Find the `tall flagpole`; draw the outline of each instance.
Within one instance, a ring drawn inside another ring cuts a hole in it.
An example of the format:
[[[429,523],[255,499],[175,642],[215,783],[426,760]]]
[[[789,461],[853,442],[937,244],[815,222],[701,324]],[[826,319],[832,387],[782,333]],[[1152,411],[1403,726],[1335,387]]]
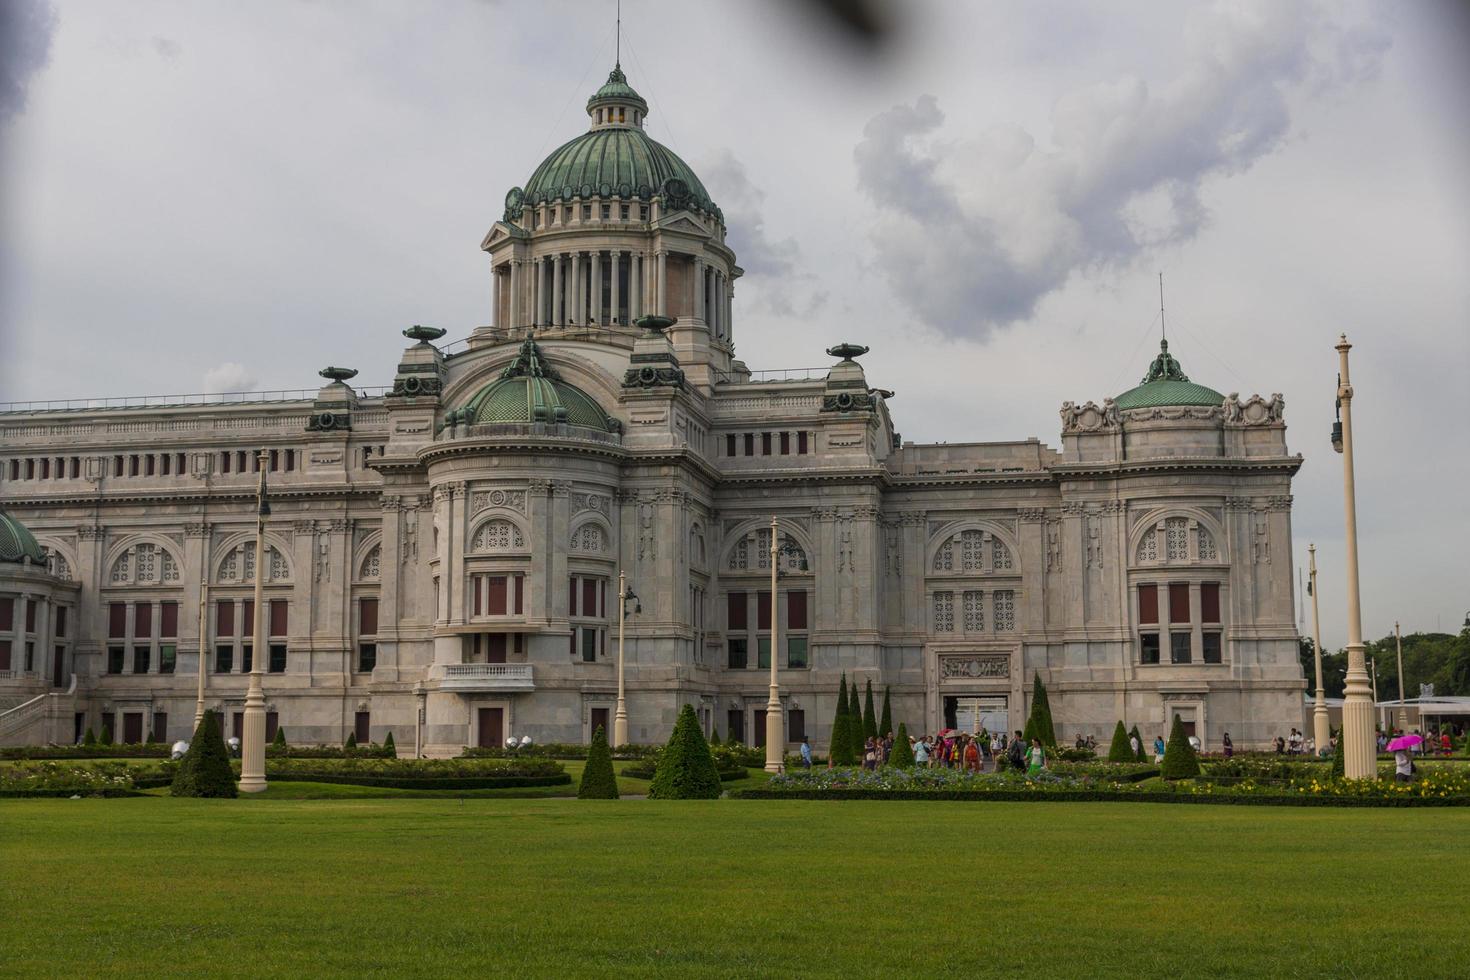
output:
[[[1322,662],[1321,634],[1317,592],[1317,568],[1315,560],[1315,544],[1309,544],[1310,563],[1308,592],[1312,601],[1316,688],[1315,693],[1313,717],[1314,741],[1318,754],[1326,749],[1330,741],[1330,726],[1328,710],[1326,706]]]
[[[255,549],[254,616],[254,636],[250,680],[244,707],[240,791],[250,793],[264,791],[267,787],[264,768],[265,756],[265,701],[262,688],[264,663],[268,655],[266,648],[266,626],[267,610],[263,607],[264,582],[269,570],[266,563],[265,534],[265,519],[270,512],[267,496],[266,474],[268,469],[269,454],[262,449],[256,458],[260,476],[258,494],[257,532]]]

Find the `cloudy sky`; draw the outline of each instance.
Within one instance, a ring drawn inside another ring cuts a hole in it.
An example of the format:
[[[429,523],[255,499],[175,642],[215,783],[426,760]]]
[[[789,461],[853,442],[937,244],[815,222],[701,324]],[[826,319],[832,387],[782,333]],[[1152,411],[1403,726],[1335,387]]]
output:
[[[826,365],[825,346],[848,340],[869,344],[869,382],[896,390],[895,418],[906,439],[964,441],[1037,437],[1056,447],[1059,402],[1111,396],[1137,382],[1158,343],[1157,272],[1165,273],[1171,347],[1194,379],[1224,391],[1285,393],[1290,445],[1306,457],[1295,487],[1296,560],[1318,543],[1326,642],[1344,643],[1341,463],[1328,444],[1339,331],[1353,340],[1365,633],[1458,628],[1470,605],[1470,383],[1470,129],[1464,109],[1470,24],[1457,4],[910,3],[877,54],[849,47],[785,4],[625,1],[624,69],[653,106],[648,129],[691,163],[724,209],[747,276],[737,286],[735,333],[739,354],[753,369]],[[3,0],[0,22],[0,399],[23,399],[314,386],[325,363],[357,366],[366,385],[390,381],[405,325],[422,321],[461,336],[488,320],[489,274],[477,243],[542,157],[586,126],[580,106],[613,62],[613,2],[115,2]]]

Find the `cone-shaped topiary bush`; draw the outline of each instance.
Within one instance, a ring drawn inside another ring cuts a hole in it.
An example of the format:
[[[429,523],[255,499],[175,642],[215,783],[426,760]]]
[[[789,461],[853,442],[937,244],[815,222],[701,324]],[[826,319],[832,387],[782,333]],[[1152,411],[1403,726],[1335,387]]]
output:
[[[89,746],[95,745],[97,740],[92,728],[90,726],[86,729],[82,744]]]
[[[237,797],[237,787],[226,748],[212,710],[208,710],[204,715],[176,772],[171,789],[171,795],[182,797],[233,798]]]
[[[1129,732],[1130,744],[1130,748],[1135,740],[1137,744],[1136,757],[1136,761],[1141,762],[1145,762],[1149,761],[1146,746],[1137,726],[1135,724]]]
[[[347,748],[356,748],[358,744],[355,735],[355,731],[349,733],[343,747]]]
[[[594,734],[577,794],[579,799],[618,799],[619,795],[611,755],[604,730],[600,725]]]
[[[849,724],[848,728],[854,764],[862,764],[865,753],[865,730],[863,724],[861,707],[856,682],[849,689]]]
[[[386,736],[383,745],[385,752],[389,757],[396,758],[397,756],[396,747],[392,733],[390,730]]]
[[[278,726],[272,744],[273,748],[279,750],[286,750],[287,744],[283,727]]]
[[[1190,778],[1201,774],[1198,758],[1185,733],[1180,718],[1176,714],[1169,737],[1160,774],[1166,779]]]
[[[863,715],[863,733],[865,738],[876,738],[879,734],[871,681],[870,679],[866,681],[865,689]]]
[[[101,731],[101,735],[98,740],[98,744],[106,746],[112,745],[113,741],[112,733],[109,727],[104,725]]]
[[[851,755],[851,737],[848,728],[850,723],[847,694],[847,687],[844,673],[841,677],[829,745],[829,756],[834,766],[849,766],[855,763]]]
[[[717,799],[722,791],[718,772],[692,706],[687,703],[681,711],[670,739],[660,756],[649,790],[649,797],[659,799]]]
[[[916,764],[912,748],[909,742],[905,723],[900,723],[887,764],[893,767],[907,769],[913,768]]]
[[[1034,676],[1033,697],[1032,708],[1024,729],[1023,735],[1029,745],[1031,738],[1039,738],[1046,748],[1056,748],[1056,738],[1046,690],[1038,672]]]
[[[885,686],[879,723],[879,734],[886,737],[889,732],[893,731],[890,698],[890,688]]]
[[[1331,756],[1331,775],[1335,778],[1345,777],[1345,759],[1342,735],[1339,731]]]
[[[1135,761],[1135,755],[1122,721],[1120,719],[1115,727],[1107,758],[1107,762],[1117,762],[1126,763]]]

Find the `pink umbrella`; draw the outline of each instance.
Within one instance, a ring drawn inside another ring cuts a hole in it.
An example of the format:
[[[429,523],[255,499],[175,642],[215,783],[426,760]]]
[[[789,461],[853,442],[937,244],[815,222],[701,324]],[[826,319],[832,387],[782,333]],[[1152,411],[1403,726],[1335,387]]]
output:
[[[1393,752],[1405,749],[1409,749],[1424,742],[1424,738],[1417,734],[1411,734],[1398,737],[1389,742],[1386,746],[1386,751]]]

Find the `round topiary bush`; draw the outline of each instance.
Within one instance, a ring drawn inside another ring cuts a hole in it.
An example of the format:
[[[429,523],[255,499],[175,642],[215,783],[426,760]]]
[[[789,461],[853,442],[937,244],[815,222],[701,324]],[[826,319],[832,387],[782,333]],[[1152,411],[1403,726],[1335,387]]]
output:
[[[649,797],[657,799],[717,799],[722,791],[718,772],[692,706],[686,704],[681,711],[672,735],[661,755],[649,792]]]
[[[618,799],[619,795],[609,747],[604,730],[600,725],[594,734],[577,794],[578,799]]]
[[[1174,719],[1161,768],[1161,775],[1166,779],[1193,778],[1201,773],[1198,757],[1185,734],[1180,718],[1176,715]]]
[[[171,789],[171,795],[181,797],[234,798],[238,795],[235,778],[214,712],[206,711],[176,772]]]
[[[1107,758],[1109,762],[1115,762],[1126,763],[1135,761],[1135,754],[1130,743],[1128,734],[1121,720],[1115,726]]]

